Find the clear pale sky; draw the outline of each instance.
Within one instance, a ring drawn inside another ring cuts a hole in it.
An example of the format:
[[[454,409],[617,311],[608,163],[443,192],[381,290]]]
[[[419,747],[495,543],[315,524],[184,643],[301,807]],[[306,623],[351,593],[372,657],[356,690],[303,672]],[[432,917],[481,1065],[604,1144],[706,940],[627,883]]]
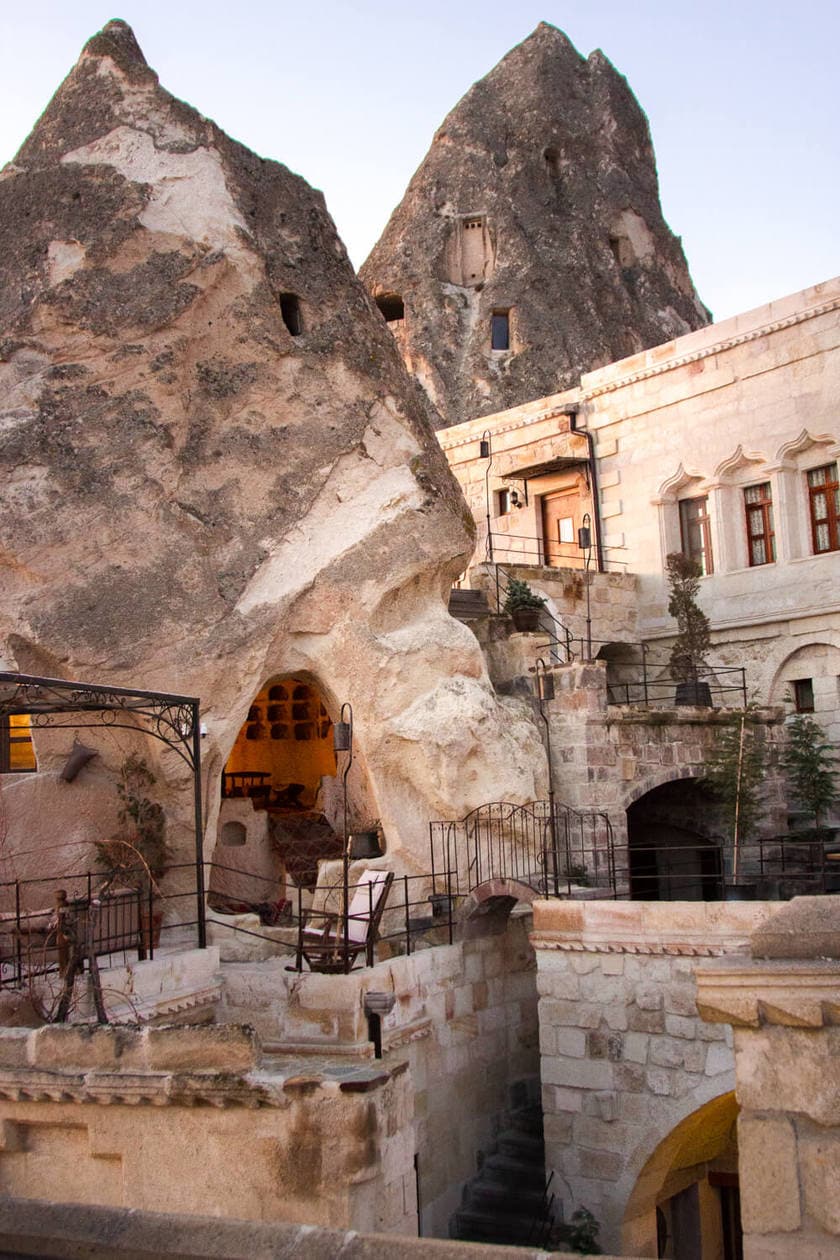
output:
[[[718,320],[840,273],[840,112],[838,108],[840,0],[490,0],[313,0],[309,4],[284,0],[124,0],[118,10],[95,0],[0,0],[0,163],[10,160],[90,35],[115,16],[127,20],[164,85],[263,156],[279,159],[321,190],[356,265],[363,261],[428,147],[437,126],[468,88],[543,19],[563,29],[584,56],[599,46],[628,80],[650,120],[666,219],[683,240],[697,289]]]

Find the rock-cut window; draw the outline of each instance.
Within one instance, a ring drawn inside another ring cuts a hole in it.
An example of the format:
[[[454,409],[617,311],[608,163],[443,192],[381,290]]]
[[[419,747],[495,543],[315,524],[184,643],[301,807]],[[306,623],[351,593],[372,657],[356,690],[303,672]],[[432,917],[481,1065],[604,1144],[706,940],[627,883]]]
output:
[[[510,349],[510,312],[506,310],[494,310],[491,317],[491,349],[495,351],[506,351]]]
[[[300,300],[298,296],[292,293],[281,293],[280,300],[281,316],[286,327],[291,336],[298,337],[303,331]]]

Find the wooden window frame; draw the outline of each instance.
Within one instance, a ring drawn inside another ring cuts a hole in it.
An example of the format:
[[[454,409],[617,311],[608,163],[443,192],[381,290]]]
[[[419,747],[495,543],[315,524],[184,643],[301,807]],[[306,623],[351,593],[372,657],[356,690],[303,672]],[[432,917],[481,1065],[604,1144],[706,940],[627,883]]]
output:
[[[813,684],[813,678],[791,680],[791,686],[793,690],[793,696],[794,708],[797,713],[810,714],[815,713],[815,706]],[[809,698],[803,703],[803,697]]]
[[[703,495],[678,500],[681,546],[684,554],[699,563],[703,571],[703,576],[714,574],[714,568],[708,496]],[[690,528],[695,525],[699,530],[701,542],[700,551],[691,548]],[[690,505],[703,505],[694,521],[688,519]]]
[[[805,471],[808,490],[808,501],[811,530],[813,554],[820,555],[840,550],[840,523],[837,500],[840,493],[837,461]],[[818,495],[824,495],[826,510],[825,516],[820,517],[816,516],[815,501]],[[828,547],[818,546],[818,528],[825,525],[828,532]],[[814,475],[820,473],[826,474],[822,482],[814,484],[811,479]]]
[[[749,567],[757,567],[776,562],[776,553],[771,485],[769,481],[744,488],[744,500],[748,556]],[[754,557],[754,544],[763,544],[765,558],[761,560]],[[747,497],[751,491],[760,493],[761,497],[751,501]],[[760,524],[760,530],[754,533],[753,526],[757,519]]]

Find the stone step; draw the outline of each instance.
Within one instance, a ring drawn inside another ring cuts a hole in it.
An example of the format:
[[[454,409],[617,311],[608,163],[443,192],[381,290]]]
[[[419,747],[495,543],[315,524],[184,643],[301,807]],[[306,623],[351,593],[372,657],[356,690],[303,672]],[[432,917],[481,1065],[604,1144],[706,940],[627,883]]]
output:
[[[451,588],[449,599],[448,610],[451,616],[461,620],[469,620],[488,615],[490,610],[487,601],[486,595],[483,591],[458,588]]]
[[[545,1179],[543,1166],[524,1163],[518,1159],[499,1153],[487,1156],[482,1165],[481,1180],[484,1184],[491,1182],[506,1187],[511,1190],[537,1190],[542,1194]]]
[[[459,1209],[454,1215],[451,1231],[452,1236],[465,1241],[504,1244],[518,1246],[534,1246],[534,1240],[540,1237],[540,1222],[530,1215],[501,1217],[480,1212]]]
[[[543,1188],[525,1189],[513,1189],[499,1182],[483,1181],[479,1178],[464,1186],[464,1197],[460,1210],[470,1212],[478,1212],[487,1215],[535,1217],[541,1215],[545,1199]]]
[[[542,1168],[544,1164],[545,1153],[543,1136],[515,1129],[510,1129],[500,1134],[497,1140],[497,1147],[498,1153],[510,1156],[528,1164],[533,1164]]]

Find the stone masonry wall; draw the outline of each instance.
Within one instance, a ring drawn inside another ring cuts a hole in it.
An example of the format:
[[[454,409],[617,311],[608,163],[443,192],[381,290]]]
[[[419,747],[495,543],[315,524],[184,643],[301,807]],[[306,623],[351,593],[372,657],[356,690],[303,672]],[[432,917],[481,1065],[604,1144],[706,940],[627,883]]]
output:
[[[641,1170],[658,1145],[675,1126],[702,1105],[734,1088],[733,1042],[727,1028],[704,1023],[698,1015],[693,970],[698,956],[744,952],[750,929],[770,912],[766,903],[535,902],[533,941],[537,955],[541,1062],[547,1170],[553,1169],[567,1219],[576,1207],[586,1206],[602,1224],[601,1240],[605,1248],[620,1251],[625,1210]]]
[[[36,1029],[0,1029],[0,1184],[3,1194],[30,1199],[329,1226],[411,1234],[417,1230],[411,1132],[413,1101],[407,1073],[360,1069],[339,1074],[293,1062],[266,1064],[254,1034],[243,1027],[139,1028],[109,1026],[90,1029],[56,1025]]]
[[[505,931],[392,958],[344,977],[285,972],[285,959],[225,966],[222,1019],[250,1022],[272,1050],[370,1059],[374,1055],[363,1003],[368,991],[395,996],[393,1011],[382,1019],[383,1067],[393,1071],[406,1069],[414,1107],[413,1145],[407,1155],[417,1154],[422,1232],[430,1236],[447,1237],[449,1217],[460,1201],[462,1185],[475,1173],[478,1153],[489,1148],[508,1103],[511,1084],[539,1073],[535,962],[528,938],[530,915],[512,916]]]
[[[785,904],[769,922],[759,926],[750,939],[752,958],[708,960],[697,967],[698,1007],[711,1026],[733,1025],[739,1116],[738,1124],[739,1168],[745,1260],[826,1260],[840,1254],[840,949],[840,897],[802,897]]]

